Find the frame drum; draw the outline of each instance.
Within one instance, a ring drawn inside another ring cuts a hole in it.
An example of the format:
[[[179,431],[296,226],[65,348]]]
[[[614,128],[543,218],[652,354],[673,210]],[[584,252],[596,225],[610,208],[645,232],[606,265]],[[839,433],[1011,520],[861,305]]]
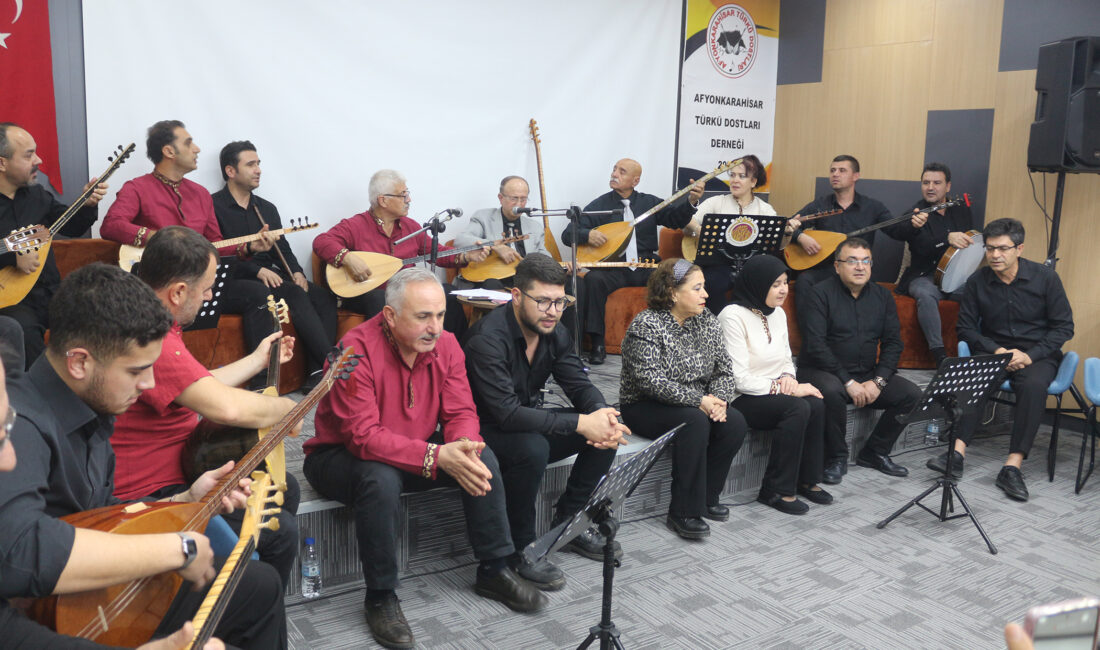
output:
[[[977,231],[969,231],[965,233],[973,239],[972,245],[964,249],[949,247],[942,257],[935,272],[935,280],[943,293],[954,293],[961,289],[971,275],[981,266],[985,259],[984,244],[982,234]]]

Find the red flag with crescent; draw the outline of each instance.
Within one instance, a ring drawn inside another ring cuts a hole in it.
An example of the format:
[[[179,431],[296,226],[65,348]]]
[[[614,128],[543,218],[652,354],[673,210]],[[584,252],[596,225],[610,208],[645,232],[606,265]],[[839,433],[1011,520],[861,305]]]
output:
[[[59,193],[63,191],[60,172],[48,5],[47,0],[14,0],[14,13],[11,5],[0,7],[0,93],[3,97],[3,104],[0,108],[0,121],[14,122],[26,129],[35,138],[38,156],[44,161],[40,166],[41,172],[49,177],[51,184]]]

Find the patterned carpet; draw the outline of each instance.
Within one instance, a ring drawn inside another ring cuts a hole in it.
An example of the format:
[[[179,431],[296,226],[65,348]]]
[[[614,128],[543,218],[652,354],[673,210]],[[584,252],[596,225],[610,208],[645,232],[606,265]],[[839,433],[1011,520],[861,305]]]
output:
[[[700,542],[683,541],[665,528],[662,516],[624,522],[618,536],[626,553],[615,580],[613,617],[626,648],[1004,648],[1001,631],[1005,621],[1022,619],[1029,606],[1084,595],[1100,595],[1100,485],[1095,477],[1078,497],[1072,491],[1080,434],[1063,431],[1055,482],[1046,482],[1043,466],[1049,435],[1044,427],[1024,468],[1032,499],[1024,504],[1010,501],[992,484],[1009,444],[1005,435],[974,441],[959,488],[1001,553],[992,556],[968,519],[943,522],[915,507],[880,531],[874,525],[929,486],[934,474],[923,466],[934,450],[907,451],[894,457],[912,470],[909,479],[895,479],[855,466],[840,485],[829,488],[838,501],[831,506],[813,506],[805,517],[786,516],[738,494],[730,521],[712,525],[712,536]],[[600,618],[601,565],[571,553],[553,557],[568,577],[566,589],[550,594],[550,606],[538,614],[520,615],[472,593],[473,564],[442,572],[406,576],[398,592],[421,649],[575,648]],[[375,648],[362,614],[362,585],[328,590],[315,602],[287,602],[291,648]],[[617,395],[618,356],[592,374],[607,396]],[[938,495],[925,503],[938,510]]]

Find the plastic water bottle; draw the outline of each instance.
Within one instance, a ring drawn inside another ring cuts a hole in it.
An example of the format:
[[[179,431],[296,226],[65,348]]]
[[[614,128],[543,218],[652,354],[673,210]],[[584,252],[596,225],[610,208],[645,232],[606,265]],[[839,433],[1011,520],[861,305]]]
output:
[[[300,559],[302,574],[301,593],[304,598],[311,599],[319,597],[321,593],[322,582],[319,557],[314,538],[308,536],[305,540],[305,549]]]
[[[940,436],[941,427],[939,418],[934,418],[928,421],[926,430],[925,441],[925,445],[936,445],[940,443],[939,435]]]

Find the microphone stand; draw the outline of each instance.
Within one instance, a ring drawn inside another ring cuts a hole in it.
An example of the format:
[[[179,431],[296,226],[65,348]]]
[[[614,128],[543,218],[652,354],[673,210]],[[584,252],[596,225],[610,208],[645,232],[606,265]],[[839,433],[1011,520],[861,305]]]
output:
[[[445,210],[435,214],[425,225],[421,228],[394,242],[394,246],[402,243],[425,231],[431,231],[432,241],[429,257],[429,262],[432,272],[436,270],[438,256],[439,238],[439,233],[445,231],[445,222],[450,220],[454,216],[449,214],[447,218],[441,220],[439,216],[449,211]]]

